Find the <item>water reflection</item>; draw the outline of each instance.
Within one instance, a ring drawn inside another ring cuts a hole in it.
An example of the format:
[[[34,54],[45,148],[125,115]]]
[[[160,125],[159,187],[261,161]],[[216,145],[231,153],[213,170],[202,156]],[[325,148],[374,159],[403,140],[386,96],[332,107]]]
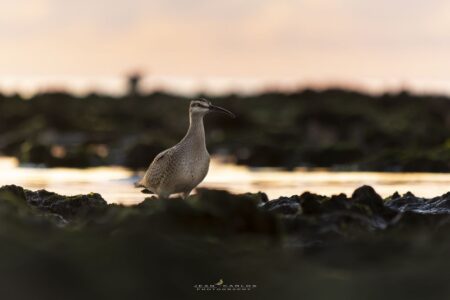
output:
[[[449,191],[450,181],[450,174],[420,173],[394,173],[309,171],[298,169],[292,172],[278,170],[271,168],[250,169],[245,167],[221,163],[213,158],[209,174],[200,187],[225,189],[237,193],[264,191],[272,198],[295,194],[300,194],[306,191],[327,195],[342,193],[351,194],[354,189],[363,184],[371,185],[383,196],[388,196],[395,192],[403,193],[410,191],[419,196],[430,197],[440,195]],[[134,204],[141,201],[146,197],[133,187],[133,182],[138,179],[137,174],[120,167],[105,167],[85,169],[72,169],[58,168],[50,169],[42,168],[20,167],[14,158],[0,158],[0,185],[11,184],[17,184],[29,189],[44,189],[67,195],[71,195],[94,192],[100,193],[110,203]]]

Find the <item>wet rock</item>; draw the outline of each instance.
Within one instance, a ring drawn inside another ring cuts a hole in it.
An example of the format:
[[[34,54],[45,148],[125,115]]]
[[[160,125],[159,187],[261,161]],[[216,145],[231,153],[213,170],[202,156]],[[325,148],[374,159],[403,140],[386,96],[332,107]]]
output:
[[[289,197],[281,197],[271,201],[263,207],[275,213],[286,214],[294,214],[302,212],[303,214],[312,215],[335,211],[338,210],[344,210],[349,208],[351,204],[345,194],[335,195],[330,198],[308,192],[304,192],[301,196],[296,195]]]
[[[14,185],[7,185],[9,186],[4,186],[0,187],[0,194],[11,193],[9,194],[13,195],[19,199],[26,199],[25,191],[22,187]]]
[[[106,207],[107,205],[106,201],[98,193],[92,193],[87,195],[65,196],[44,190],[32,191],[13,185],[5,186],[0,188],[0,192],[8,192],[25,201],[29,204],[43,211],[47,211],[61,216],[66,219],[70,219],[76,217],[80,217]]]
[[[338,195],[334,195],[328,200],[330,201],[325,201],[323,204],[324,210],[327,211],[332,212],[330,211],[348,210],[351,206],[351,202],[345,194],[342,193]]]
[[[261,203],[265,203],[269,202],[269,199],[266,193],[260,192],[256,193],[247,193],[243,195],[253,198],[258,202]]]
[[[213,284],[223,276],[224,283],[249,284],[257,285],[253,292],[284,299],[300,293],[326,299],[363,298],[371,294],[373,299],[407,299],[440,298],[448,292],[446,273],[449,267],[447,258],[450,248],[450,212],[446,213],[450,197],[450,193],[430,199],[422,199],[410,194],[390,196],[383,204],[381,212],[370,208],[378,198],[372,188],[359,188],[351,199],[343,194],[328,197],[307,193],[298,196],[282,197],[265,203],[263,194],[234,195],[224,191],[203,190],[184,201],[178,198],[163,200],[152,197],[138,205],[128,206],[107,204],[97,195],[66,197],[45,191],[32,192],[16,186],[0,187],[0,251],[0,277],[9,294],[20,294],[13,299],[60,299],[62,294],[68,299],[82,299],[87,290],[100,299],[123,299],[133,295],[144,298],[151,295],[159,299],[184,297],[188,299],[199,298],[192,284]],[[50,211],[58,212],[69,220],[65,226],[59,226],[63,221]],[[417,296],[410,298],[412,285]],[[385,213],[392,210],[396,213],[392,216]],[[434,209],[441,209],[439,214],[432,213]],[[385,293],[389,288],[396,293]]]
[[[397,192],[394,193],[394,194],[390,196],[390,199],[397,199],[401,197],[401,195]]]
[[[383,209],[384,205],[383,204],[383,200],[380,195],[377,194],[374,189],[370,186],[364,185],[355,190],[352,195],[352,199],[355,203],[360,204],[362,204],[368,206],[371,210],[379,212]]]
[[[322,208],[321,203],[324,197],[314,194],[308,192],[304,192],[300,197],[302,210],[304,214],[318,214],[322,212]]]
[[[0,188],[0,231],[5,230],[9,232],[17,233],[17,230],[23,226],[39,226],[45,229],[50,228],[55,225],[59,226],[67,224],[66,220],[61,216],[47,211],[36,209],[25,200],[25,191],[23,188],[16,186],[5,186]]]
[[[69,299],[81,299],[86,290],[103,299],[123,299],[130,295],[146,296],[151,295],[161,299],[180,289],[190,299],[199,298],[192,284],[214,284],[218,279],[210,277],[220,273],[225,283],[256,284],[255,293],[265,293],[283,284],[277,293],[288,290],[283,299],[300,292],[315,295],[326,288],[319,298],[327,299],[342,291],[342,283],[349,292],[337,298],[346,299],[357,293],[358,298],[364,298],[369,288],[375,299],[386,297],[379,288],[403,287],[403,293],[392,296],[388,299],[399,299],[411,293],[411,282],[420,284],[426,276],[423,292],[418,299],[428,295],[436,282],[443,286],[435,295],[443,296],[447,290],[446,272],[448,267],[446,258],[450,248],[448,233],[450,229],[449,193],[430,199],[418,198],[412,194],[394,195],[381,203],[382,210],[372,209],[380,204],[378,195],[369,187],[358,188],[351,198],[341,194],[330,197],[306,193],[300,196],[282,197],[267,202],[264,193],[235,195],[224,191],[202,190],[185,200],[179,198],[160,200],[153,197],[133,206],[107,205],[99,195],[92,194],[73,197],[66,197],[46,191],[29,191],[17,186],[0,187],[0,266],[0,274],[4,284],[13,285],[15,291],[27,291],[17,299],[60,299],[62,295],[70,295]],[[53,283],[52,289],[41,289],[48,281]],[[265,272],[254,271],[262,266]],[[301,289],[289,289],[300,284]],[[385,211],[395,211],[389,216]],[[180,298],[179,293],[170,298]],[[386,273],[390,282],[386,284]]]
[[[322,242],[339,237],[344,238],[369,232],[413,224],[428,224],[444,222],[438,218],[428,217],[432,215],[450,216],[450,193],[430,199],[419,198],[410,193],[402,195],[395,194],[384,201],[371,186],[363,186],[355,190],[350,199],[344,194],[327,197],[307,192],[299,196],[283,197],[269,201],[266,194],[260,193],[234,195],[225,191],[200,189],[197,194],[190,197],[185,201],[178,198],[163,200],[152,197],[135,206],[127,207],[108,205],[99,194],[80,195],[67,197],[43,190],[30,191],[14,185],[0,188],[0,194],[7,193],[40,211],[60,216],[67,220],[95,220],[101,223],[120,224],[125,220],[138,226],[142,222],[155,230],[177,232],[208,232],[216,234],[229,235],[245,233],[256,233],[273,237],[281,233],[299,235],[303,243],[308,244],[312,240]]]
[[[397,197],[393,198],[386,202],[386,206],[396,211],[401,212],[413,212],[423,214],[450,214],[450,192],[438,197],[435,197],[431,199],[427,199],[414,196],[412,193],[408,192],[401,197]]]
[[[97,209],[106,207],[106,201],[102,198],[100,194],[94,193],[85,195],[65,196],[43,190],[41,190],[34,192],[26,191],[27,202],[43,210],[47,210],[53,213],[59,214],[65,218],[72,218],[84,214],[91,213]]]
[[[290,197],[281,197],[276,200],[270,201],[265,203],[262,207],[266,210],[273,213],[287,215],[293,215],[298,213],[301,207],[300,206],[300,197],[298,196],[292,196]]]
[[[298,237],[301,245],[321,244],[331,241],[378,230],[384,230],[388,228],[392,219],[397,214],[391,212],[389,208],[384,208],[382,199],[370,186],[365,186],[356,190],[353,194],[352,198],[348,198],[345,194],[334,195],[331,197],[327,197],[306,192],[300,196],[282,197],[271,201],[261,207],[283,217],[284,224],[286,231],[290,234],[301,235]]]

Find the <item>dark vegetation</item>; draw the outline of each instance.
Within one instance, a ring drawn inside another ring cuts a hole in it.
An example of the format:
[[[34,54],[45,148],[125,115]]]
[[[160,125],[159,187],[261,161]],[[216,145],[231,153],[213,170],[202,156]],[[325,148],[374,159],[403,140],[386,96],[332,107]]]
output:
[[[212,99],[215,104],[228,108],[238,115],[238,119],[230,119],[223,116],[208,116],[206,123],[210,153],[231,155],[238,163],[253,166],[275,166],[290,168],[298,166],[356,170],[449,172],[450,168],[450,100],[444,97],[416,96],[407,93],[387,94],[377,97],[344,90],[329,90],[321,91],[306,90],[295,93],[285,94],[276,92],[247,97],[232,95]],[[0,96],[0,152],[18,157],[22,163],[43,164],[50,167],[57,166],[82,167],[113,164],[120,164],[134,169],[146,167],[155,154],[179,141],[186,131],[188,120],[188,99],[163,93],[156,93],[141,96],[137,95],[115,98],[93,94],[80,98],[64,93],[49,93],[37,95],[26,101],[17,96]]]
[[[232,195],[222,191],[201,190],[186,201],[179,199],[159,200],[150,198],[136,206],[109,205],[97,194],[66,197],[45,191],[32,192],[16,186],[0,187],[0,293],[4,299],[196,299],[203,296],[210,298],[222,295],[229,299],[241,299],[249,297],[257,299],[446,299],[450,296],[448,254],[450,250],[450,193],[431,199],[420,199],[409,193],[383,199],[369,186],[358,188],[350,198],[344,194],[328,197],[307,193],[298,196],[284,197],[268,202],[264,193]],[[257,286],[250,291],[197,291],[194,285],[213,285],[221,279],[224,284],[248,284]]]

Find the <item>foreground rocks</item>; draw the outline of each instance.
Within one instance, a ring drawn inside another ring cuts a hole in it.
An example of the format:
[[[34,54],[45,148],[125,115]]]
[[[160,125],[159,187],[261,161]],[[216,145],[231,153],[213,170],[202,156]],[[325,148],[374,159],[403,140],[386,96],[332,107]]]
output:
[[[202,232],[224,235],[231,235],[247,233],[255,233],[275,239],[294,236],[304,241],[304,247],[308,246],[310,239],[323,242],[330,238],[356,236],[361,233],[390,230],[400,226],[414,226],[423,219],[443,227],[450,219],[450,193],[430,199],[419,198],[408,192],[403,195],[395,194],[384,200],[371,186],[363,186],[355,190],[349,198],[345,193],[328,197],[306,192],[299,196],[281,197],[270,201],[265,193],[234,195],[220,190],[199,190],[198,194],[185,201],[178,198],[163,200],[151,197],[137,205],[128,207],[107,203],[99,194],[93,193],[86,195],[64,196],[44,190],[32,191],[13,185],[0,187],[0,199],[7,197],[12,198],[21,205],[47,216],[52,216],[64,223],[96,222],[100,220],[106,224],[113,224],[125,220],[136,223],[141,217],[148,223],[153,223],[162,233],[166,230],[177,233]],[[129,215],[134,216],[128,220]]]
[[[450,266],[447,256],[450,250],[450,193],[431,199],[419,198],[410,193],[403,195],[395,194],[383,200],[370,186],[359,187],[351,196],[342,194],[328,197],[307,193],[268,201],[264,193],[235,195],[222,191],[204,190],[184,201],[180,199],[161,200],[150,198],[135,206],[109,205],[97,194],[67,197],[44,191],[29,191],[17,186],[0,187],[0,293],[8,299],[77,299],[84,298],[107,299],[147,298],[166,299],[176,298],[193,299],[200,296],[193,285],[212,285],[220,279],[226,284],[252,284],[258,287],[246,295],[262,299],[302,297],[306,298],[339,299],[440,299],[450,295],[446,275]],[[242,299],[242,292],[226,292],[229,299]]]
[[[62,218],[69,219],[93,212],[106,207],[107,205],[106,201],[98,193],[93,193],[86,195],[68,196],[64,196],[44,190],[32,191],[24,189],[21,187],[12,185],[10,186],[4,186],[0,188],[0,195],[10,194],[20,200],[22,200],[31,206],[35,207],[41,211],[55,214],[61,216]]]

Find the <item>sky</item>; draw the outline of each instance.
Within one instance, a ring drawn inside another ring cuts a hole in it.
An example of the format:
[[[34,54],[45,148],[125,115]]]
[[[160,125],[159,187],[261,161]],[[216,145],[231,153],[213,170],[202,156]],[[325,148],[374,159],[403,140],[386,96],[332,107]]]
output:
[[[250,92],[262,88],[294,88],[311,85],[321,87],[340,85],[377,91],[406,88],[421,92],[450,93],[450,1],[446,0],[256,0],[152,0],[65,0],[0,0],[0,91],[30,93],[49,88],[64,88],[80,93],[96,90],[116,94],[124,91],[124,76],[135,69],[147,74],[144,84],[146,88],[164,88],[184,93],[200,90],[208,90],[219,93],[234,90]]]

